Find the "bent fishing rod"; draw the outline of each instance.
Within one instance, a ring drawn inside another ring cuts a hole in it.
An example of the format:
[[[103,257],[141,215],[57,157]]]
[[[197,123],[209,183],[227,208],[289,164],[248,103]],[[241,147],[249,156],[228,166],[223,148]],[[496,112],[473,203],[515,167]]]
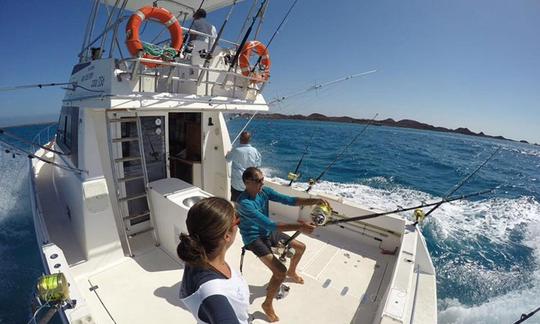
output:
[[[499,188],[499,185],[497,187],[490,189],[459,196],[455,197],[448,197],[432,203],[423,203],[416,206],[404,208],[399,208],[394,210],[383,212],[374,213],[346,218],[336,219],[329,219],[329,216],[321,214],[312,215],[314,223],[318,226],[322,227],[332,225],[337,225],[345,223],[370,219],[396,213],[420,209],[433,206],[439,206],[443,204],[482,195],[489,193]],[[280,261],[284,258],[290,243],[302,233],[298,231],[282,244],[285,248],[284,251],[280,257]],[[330,212],[334,215],[337,215],[333,212]]]
[[[375,218],[386,215],[402,212],[414,210],[434,206],[439,206],[443,204],[451,202],[465,199],[482,195],[490,193],[499,188],[499,186],[493,188],[472,193],[454,197],[450,197],[444,198],[438,201],[430,203],[423,203],[419,205],[411,207],[403,208],[398,208],[394,210],[390,211],[375,213],[347,218],[339,219],[328,220],[319,226],[334,225],[344,223]]]
[[[415,226],[421,221],[444,203],[476,196],[488,193],[500,187],[499,186],[492,189],[478,192],[475,193],[454,198],[448,198],[460,188],[485,165],[486,165],[501,148],[499,146],[498,149],[494,152],[481,164],[477,168],[458,183],[441,201],[430,204],[424,204],[408,208],[401,208],[388,212],[376,213],[355,217],[337,220],[328,221],[324,215],[318,215],[317,217],[321,217],[325,219],[317,222],[320,225],[335,224],[373,218],[399,212],[406,211],[415,210],[416,221],[412,224]],[[286,247],[290,245],[290,242],[301,234],[297,231],[284,243]],[[428,213],[424,214],[421,208],[430,207],[434,206]],[[312,187],[310,182],[310,186],[306,192]],[[280,257],[280,258],[284,258],[284,254]]]
[[[376,113],[374,117],[368,121],[360,132],[349,142],[335,158],[315,179],[310,179],[308,187],[305,191],[305,192],[309,192],[312,188],[324,175],[341,157],[347,150],[367,129],[375,120],[378,115],[378,113]]]
[[[464,178],[456,185],[455,185],[453,189],[444,196],[445,198],[450,196],[456,192],[458,190],[472,177],[482,168],[500,151],[502,147],[500,145],[491,155],[472,172],[469,174]],[[440,206],[441,205],[435,205],[435,206],[422,216],[422,218],[424,218],[428,216]],[[414,225],[418,225],[418,221],[419,220],[415,221]]]
[[[359,77],[374,73],[377,71],[376,69],[368,71],[351,75],[334,80],[325,83],[319,84],[315,84],[305,89],[298,91],[286,96],[277,97],[268,102],[267,105],[270,106],[290,99],[309,92],[313,91],[341,82],[353,79]],[[241,134],[249,125],[253,119],[258,113],[258,111],[254,112],[246,123],[238,133],[234,139],[231,143],[232,146],[239,138]]]

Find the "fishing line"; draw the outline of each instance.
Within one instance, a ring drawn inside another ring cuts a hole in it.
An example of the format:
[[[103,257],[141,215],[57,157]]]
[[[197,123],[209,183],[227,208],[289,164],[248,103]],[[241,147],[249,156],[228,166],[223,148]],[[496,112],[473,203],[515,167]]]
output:
[[[483,167],[501,150],[502,146],[499,146],[489,157],[472,172],[469,174],[464,178],[449,191],[444,197],[448,197],[455,193],[458,190],[473,176]],[[422,216],[424,218],[428,216],[440,206],[441,205],[435,205],[435,206]],[[418,224],[418,220],[416,221],[415,221],[414,225]]]
[[[346,151],[367,129],[375,120],[378,115],[378,113],[376,113],[373,118],[368,121],[360,132],[349,142],[335,158],[319,175],[316,179],[313,180],[313,179],[309,181],[309,185],[305,192],[309,192],[315,184],[319,183],[318,182],[324,175],[341,157]]]
[[[320,89],[334,84],[370,74],[374,73],[378,70],[371,70],[366,72],[355,74],[340,78],[335,80],[320,84],[315,84],[303,90],[300,90],[289,95],[277,97],[267,103],[268,106],[274,105],[306,93]],[[232,146],[238,139],[243,131],[246,129],[253,119],[258,113],[258,111],[255,111],[246,123],[238,133],[234,139],[231,143]]]

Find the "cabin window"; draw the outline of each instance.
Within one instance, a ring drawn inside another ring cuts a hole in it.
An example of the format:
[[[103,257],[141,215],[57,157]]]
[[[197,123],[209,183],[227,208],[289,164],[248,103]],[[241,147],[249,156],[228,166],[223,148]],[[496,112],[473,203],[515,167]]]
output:
[[[56,142],[62,151],[67,154],[75,166],[77,166],[78,140],[78,131],[79,107],[62,107],[59,120],[56,137]]]

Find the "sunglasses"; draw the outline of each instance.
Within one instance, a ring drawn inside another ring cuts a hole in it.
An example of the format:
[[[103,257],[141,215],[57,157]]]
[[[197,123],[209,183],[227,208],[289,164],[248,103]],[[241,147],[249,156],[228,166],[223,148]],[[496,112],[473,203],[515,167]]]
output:
[[[257,179],[251,179],[248,181],[254,182],[259,184],[263,184],[264,182],[264,178],[261,178]]]

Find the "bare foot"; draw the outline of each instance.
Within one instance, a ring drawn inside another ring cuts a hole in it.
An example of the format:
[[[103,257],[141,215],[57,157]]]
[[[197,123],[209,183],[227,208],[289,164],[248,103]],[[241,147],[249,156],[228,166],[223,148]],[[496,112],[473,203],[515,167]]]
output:
[[[271,303],[264,303],[261,305],[264,312],[268,318],[268,321],[271,322],[275,322],[279,321],[279,317],[275,314],[273,307]]]
[[[299,284],[304,284],[304,281],[302,277],[295,273],[292,274],[288,273],[287,272],[287,277],[293,282]]]

